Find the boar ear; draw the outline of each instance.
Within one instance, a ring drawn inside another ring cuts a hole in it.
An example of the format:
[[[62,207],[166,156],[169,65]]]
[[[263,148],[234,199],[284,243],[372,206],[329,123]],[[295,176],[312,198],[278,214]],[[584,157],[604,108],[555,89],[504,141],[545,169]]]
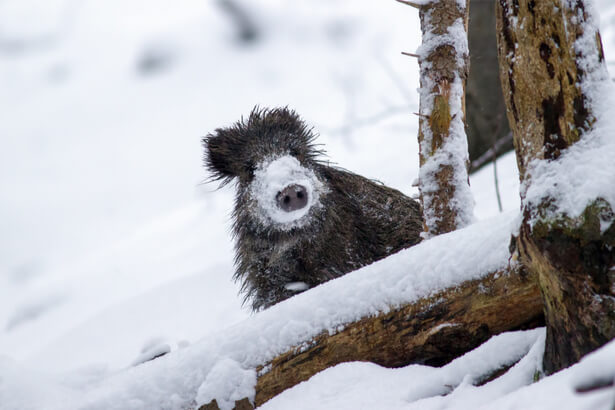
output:
[[[206,169],[213,174],[211,180],[221,180],[223,185],[229,183],[234,177],[238,176],[238,171],[235,167],[236,163],[236,144],[233,143],[232,138],[227,138],[225,129],[219,129],[212,133],[202,139],[204,150],[204,164]]]

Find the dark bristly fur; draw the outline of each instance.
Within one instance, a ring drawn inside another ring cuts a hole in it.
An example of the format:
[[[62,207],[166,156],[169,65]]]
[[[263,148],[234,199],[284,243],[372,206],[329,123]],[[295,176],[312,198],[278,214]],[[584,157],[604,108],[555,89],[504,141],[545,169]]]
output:
[[[251,300],[253,309],[258,310],[272,305],[297,293],[286,289],[285,285],[292,282],[303,282],[312,287],[350,272],[419,242],[422,222],[419,204],[398,191],[342,169],[329,166],[317,159],[322,152],[313,145],[315,136],[296,113],[286,108],[270,109],[255,108],[246,121],[242,119],[230,127],[217,129],[203,140],[205,151],[205,166],[212,174],[214,179],[226,184],[237,178],[237,192],[233,217],[233,230],[236,241],[236,270],[234,278],[241,281],[246,300]],[[320,199],[322,206],[310,208],[309,223],[290,229],[282,229],[274,224],[266,224],[254,215],[249,187],[258,165],[269,158],[283,155],[293,155],[304,168],[311,169],[327,189]]]

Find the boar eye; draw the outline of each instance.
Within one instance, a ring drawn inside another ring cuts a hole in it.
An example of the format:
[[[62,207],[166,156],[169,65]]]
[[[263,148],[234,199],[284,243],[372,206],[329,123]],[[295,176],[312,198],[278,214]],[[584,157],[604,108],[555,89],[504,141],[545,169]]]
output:
[[[251,177],[253,177],[256,169],[256,168],[254,164],[255,163],[249,162],[246,165],[246,169],[245,167],[247,174]]]

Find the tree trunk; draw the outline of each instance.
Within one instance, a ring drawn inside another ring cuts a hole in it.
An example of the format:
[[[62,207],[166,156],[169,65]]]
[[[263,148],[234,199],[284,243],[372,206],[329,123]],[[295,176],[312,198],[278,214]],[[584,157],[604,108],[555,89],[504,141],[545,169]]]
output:
[[[514,141],[522,184],[526,189],[521,192],[523,220],[516,242],[522,263],[538,277],[544,302],[547,334],[544,368],[548,374],[575,363],[584,355],[615,337],[615,271],[609,270],[615,263],[615,230],[613,205],[596,197],[580,216],[568,215],[558,211],[557,201],[549,196],[536,203],[526,200],[527,187],[532,183],[530,161],[558,160],[563,151],[581,139],[591,130],[595,120],[592,110],[592,101],[587,94],[587,87],[607,78],[599,33],[593,25],[590,11],[583,1],[568,2],[557,0],[497,0],[498,42],[502,84]]]
[[[466,115],[469,155],[472,165],[471,172],[500,155],[513,149],[512,139],[505,138],[510,131],[506,114],[506,109],[501,90],[496,34],[495,0],[471,0],[470,5],[469,27],[468,36],[470,56],[470,69],[466,90]],[[486,156],[487,161],[477,161],[486,153],[495,148],[491,153]]]
[[[423,207],[425,229],[427,237],[449,232],[471,224],[473,217],[473,199],[469,188],[467,138],[465,132],[465,87],[468,71],[467,27],[468,21],[468,8],[460,6],[458,0],[440,0],[420,7],[421,28],[423,33],[423,42],[417,53],[420,66],[420,103],[419,136],[420,162],[419,185]]]

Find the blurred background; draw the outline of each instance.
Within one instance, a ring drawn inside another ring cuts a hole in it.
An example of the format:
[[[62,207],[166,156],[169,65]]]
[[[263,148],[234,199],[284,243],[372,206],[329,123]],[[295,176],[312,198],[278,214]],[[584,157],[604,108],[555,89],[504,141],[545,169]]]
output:
[[[201,138],[215,128],[231,124],[256,106],[288,106],[298,111],[318,133],[331,162],[394,187],[409,195],[417,193],[411,184],[418,174],[417,124],[418,98],[418,65],[415,59],[400,55],[401,51],[414,52],[420,43],[418,11],[393,1],[341,0],[0,0],[0,278],[0,355],[48,371],[82,370],[97,375],[129,365],[142,349],[155,344],[183,346],[237,322],[251,314],[241,304],[238,288],[231,280],[233,251],[229,225],[234,189],[203,183],[208,176],[202,168]],[[500,93],[496,78],[470,96],[468,103],[482,105],[471,125],[489,137],[472,155],[475,161],[506,134],[505,118],[486,111],[497,104],[484,102]],[[500,212],[495,195],[493,167],[487,164],[472,176],[477,218],[484,219]],[[514,156],[507,154],[498,160],[499,187],[503,211],[518,209],[518,181]],[[610,0],[597,0],[606,54],[613,73],[615,58],[615,7]],[[487,47],[479,46],[472,69],[488,58]],[[493,2],[472,0],[472,8],[485,12]],[[492,35],[477,33],[473,41],[493,39]],[[488,74],[480,74],[474,84],[486,83]],[[477,124],[484,118],[495,119],[487,124]]]

